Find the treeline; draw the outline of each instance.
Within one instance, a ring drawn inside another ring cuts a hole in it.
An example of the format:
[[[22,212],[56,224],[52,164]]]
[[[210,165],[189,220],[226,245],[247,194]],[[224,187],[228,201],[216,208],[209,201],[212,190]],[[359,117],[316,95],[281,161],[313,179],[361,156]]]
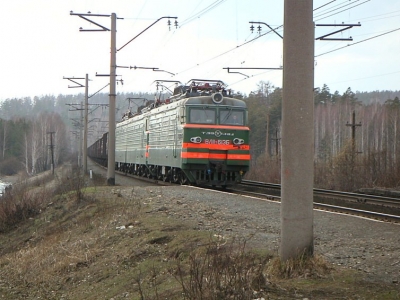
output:
[[[365,93],[355,93],[349,88],[342,94],[330,92],[328,86],[324,86],[315,90],[314,100],[315,170],[315,181],[316,187],[349,191],[358,189],[362,187],[383,187],[394,188],[400,185],[400,91],[388,91]],[[282,90],[264,82],[260,82],[257,91],[249,95],[247,99],[250,117],[252,162],[250,177],[269,182],[280,182],[280,153],[282,98]],[[362,101],[357,97],[361,95]]]
[[[399,185],[400,177],[400,146],[399,132],[400,124],[400,91],[353,92],[350,87],[342,93],[337,92],[331,93],[328,86],[315,89],[314,101],[315,133],[315,182],[317,187],[347,190],[352,190],[365,186],[377,186],[394,187]],[[48,96],[18,99],[7,99],[0,103],[0,173],[13,172],[9,166],[17,166],[30,174],[50,168],[50,132],[54,132],[54,157],[56,165],[70,153],[78,151],[82,132],[84,94]],[[235,94],[235,97],[243,99],[248,103],[252,164],[250,176],[268,182],[280,182],[280,174],[282,89],[262,80],[256,90],[248,95]],[[108,94],[98,93],[89,99],[89,145],[108,131]],[[150,100],[154,100],[155,94],[129,93],[117,95],[116,112],[116,120],[119,121],[126,110],[138,111]],[[354,140],[352,140],[352,133],[353,111],[356,122]]]
[[[63,161],[70,150],[70,145],[67,138],[67,129],[59,114],[55,113],[42,112],[35,118],[24,118],[14,117],[8,120],[0,119],[0,149],[1,153],[0,162],[0,173],[4,175],[13,175],[23,170],[25,174],[32,175],[51,168],[52,159],[56,165]]]
[[[52,158],[55,166],[64,161],[73,153],[77,153],[80,145],[80,138],[83,134],[83,112],[84,94],[77,95],[60,95],[56,96],[48,95],[33,98],[27,97],[6,99],[0,103],[0,174],[9,175],[22,171],[26,174],[34,174],[51,168]],[[108,104],[109,99],[107,94],[99,93],[90,98],[89,104],[89,139],[92,143],[103,133],[108,131]],[[117,98],[116,115],[120,115],[129,108],[134,109],[147,101],[143,99],[154,99],[154,95],[128,93],[130,94],[119,94]]]

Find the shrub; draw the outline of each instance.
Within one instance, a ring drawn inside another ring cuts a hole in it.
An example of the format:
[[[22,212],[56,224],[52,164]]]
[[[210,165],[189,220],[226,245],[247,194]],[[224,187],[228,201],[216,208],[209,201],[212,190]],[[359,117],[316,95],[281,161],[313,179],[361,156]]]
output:
[[[15,157],[10,157],[1,162],[0,163],[0,173],[8,176],[16,174],[20,171],[23,170],[23,166],[21,162]]]

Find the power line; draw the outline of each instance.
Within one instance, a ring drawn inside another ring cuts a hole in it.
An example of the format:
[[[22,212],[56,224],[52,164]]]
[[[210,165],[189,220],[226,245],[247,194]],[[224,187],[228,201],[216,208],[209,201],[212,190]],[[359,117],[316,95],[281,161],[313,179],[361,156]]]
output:
[[[215,8],[227,0],[218,0],[216,1],[205,8],[199,12],[188,18],[181,23],[180,27],[188,23],[189,23],[198,17],[199,17],[210,11]]]
[[[365,20],[364,22],[370,22],[384,19],[386,20],[388,18],[397,17],[400,15],[398,14],[390,16],[386,16],[395,13],[400,12],[400,10],[397,11],[395,11],[383,14],[367,17],[359,19],[360,21]],[[381,17],[382,18],[377,18],[377,17]]]
[[[400,73],[400,69],[399,71],[384,74],[374,75],[376,76],[371,76],[360,78],[354,79],[350,79],[342,81],[337,81],[332,83],[337,83],[353,81],[363,80],[371,78],[380,77],[384,76],[391,75],[395,74]]]
[[[366,3],[367,2],[371,1],[372,0],[367,0],[361,3],[348,8],[332,14],[316,20],[314,20],[315,22],[329,17],[340,13],[351,9],[358,6]],[[322,14],[318,16],[314,16],[317,17],[324,15],[325,14]],[[339,7],[341,8],[346,6],[348,5],[343,5],[345,6]],[[361,1],[359,0],[358,0],[356,1]],[[329,13],[328,11],[327,13]]]
[[[329,2],[325,4],[323,4],[323,5],[319,7],[314,9],[313,11],[315,11],[332,3],[338,0],[334,0]]]
[[[176,74],[176,75],[187,71],[199,66],[200,65],[215,59],[226,54],[239,48],[260,38],[261,37],[274,31],[271,30],[267,32],[259,35],[256,37],[237,46],[236,47],[226,51],[216,56],[202,62],[177,73]],[[277,26],[279,27],[274,28],[275,30],[280,28],[284,26],[283,25]]]
[[[314,56],[317,57],[342,49],[351,46],[367,41],[384,35],[394,32],[398,30],[400,30],[400,28],[399,28],[386,32],[382,34],[374,36],[373,37],[362,40],[361,41],[350,44],[347,45],[330,51]]]
[[[328,8],[326,8],[319,12],[319,13],[323,13],[328,11],[332,11],[332,9],[336,8],[346,3],[348,3],[352,1],[353,0],[343,0],[343,1]],[[326,6],[331,3],[335,2],[337,1],[332,1],[315,9],[312,11],[315,11],[321,8]],[[348,5],[352,4],[351,2],[350,4],[346,4]],[[355,1],[359,1],[361,0],[357,0]]]

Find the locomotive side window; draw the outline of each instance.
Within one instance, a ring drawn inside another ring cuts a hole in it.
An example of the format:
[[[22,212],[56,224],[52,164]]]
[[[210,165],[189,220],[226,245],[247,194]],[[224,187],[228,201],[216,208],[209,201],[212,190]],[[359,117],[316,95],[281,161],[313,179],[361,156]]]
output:
[[[190,119],[190,123],[197,124],[216,124],[216,111],[213,109],[193,108],[191,108],[189,113]]]
[[[223,125],[238,125],[243,126],[244,124],[244,111],[235,110],[221,109],[220,112],[220,124]]]

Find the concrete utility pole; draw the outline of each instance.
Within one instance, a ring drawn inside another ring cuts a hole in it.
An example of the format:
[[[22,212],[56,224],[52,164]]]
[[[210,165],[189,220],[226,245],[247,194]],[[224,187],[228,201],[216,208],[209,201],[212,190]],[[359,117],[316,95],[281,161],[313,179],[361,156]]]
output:
[[[90,17],[110,17],[110,15],[96,14],[86,13],[88,14],[74,13],[71,10],[70,15],[75,15],[90,22],[98,27],[98,29],[84,29],[80,28],[80,31],[111,31],[111,51],[110,60],[110,84],[109,107],[109,125],[108,148],[107,184],[110,185],[115,185],[115,132],[116,126],[115,122],[116,96],[116,70],[117,66],[116,61],[116,55],[117,51],[116,46],[116,23],[117,17],[115,13],[111,13],[111,30],[87,18]],[[170,19],[171,18],[175,19],[178,17],[162,17],[157,20],[133,38],[117,50],[119,51],[160,20],[166,18]],[[154,67],[152,70],[159,71],[167,72]],[[168,20],[168,26],[172,23]],[[175,25],[177,28],[177,21],[175,21]],[[107,75],[99,75],[103,77]]]
[[[83,105],[81,101],[81,106],[79,110],[81,110],[80,134],[80,145],[78,161],[78,166],[81,166],[81,163],[83,163],[83,170],[85,175],[87,171],[87,147],[88,125],[88,94],[89,84],[88,73],[85,78],[63,77],[63,79],[66,79],[76,84],[77,85],[71,86],[69,84],[68,88],[76,88],[85,87],[85,101],[84,108],[82,108]],[[83,85],[76,80],[85,79],[85,85]],[[84,124],[83,142],[82,139],[82,120]],[[83,158],[81,161],[82,154],[83,152]],[[82,115],[84,109],[84,117]]]
[[[110,79],[109,112],[109,131],[108,154],[107,184],[111,185],[115,185],[115,119],[115,108],[116,88],[115,90],[116,82],[116,20],[117,18],[115,13],[111,13],[111,46],[110,65]],[[109,29],[89,19],[88,17],[110,17],[110,15],[96,14],[91,14],[90,12],[86,14],[78,13],[73,13],[71,10],[70,15],[75,15],[99,27],[98,29],[84,29],[80,28],[80,31],[110,31]]]
[[[81,102],[80,107],[80,124],[79,128],[80,132],[79,137],[80,135],[80,143],[79,158],[80,156],[79,163],[79,167],[82,167],[83,165],[83,134],[82,132],[83,126],[82,126],[84,119],[83,113],[84,107],[83,108],[84,104],[82,100]]]
[[[109,107],[109,126],[108,149],[108,156],[107,179],[107,185],[115,185],[115,132],[116,126],[115,122],[116,96],[116,14],[112,12],[111,17],[111,45],[110,68],[110,84]]]
[[[283,67],[283,95],[282,118],[282,170],[281,181],[282,185],[281,204],[281,235],[280,256],[282,261],[297,257],[304,254],[309,255],[313,254],[313,166],[314,142],[313,117],[314,56],[314,35],[313,12],[313,0],[296,1],[290,0],[284,0]]]
[[[83,171],[85,175],[87,172],[87,149],[88,129],[88,83],[89,79],[88,78],[88,74],[86,74],[85,81],[85,97],[84,116],[84,129],[83,148]]]

